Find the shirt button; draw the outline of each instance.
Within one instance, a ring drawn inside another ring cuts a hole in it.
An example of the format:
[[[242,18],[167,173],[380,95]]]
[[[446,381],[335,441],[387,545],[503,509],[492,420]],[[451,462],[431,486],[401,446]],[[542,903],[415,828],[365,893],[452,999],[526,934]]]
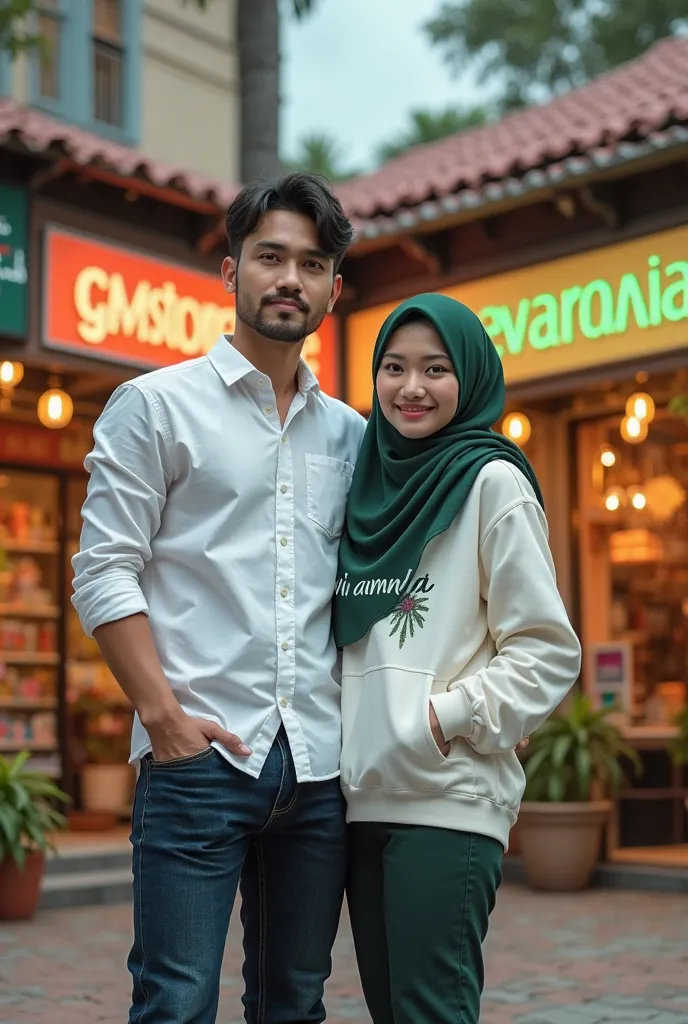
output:
[[[283,587],[280,592],[282,597],[282,598],[286,598],[288,596],[289,592],[289,588],[287,587]]]
[[[280,541],[281,546],[286,547],[288,543],[288,541],[286,537],[282,537]]]
[[[289,703],[287,699],[283,697],[280,702],[280,703],[283,708],[287,708],[289,705]]]
[[[287,651],[289,649],[289,645],[286,641],[281,644],[281,646],[283,651]]]
[[[271,406],[265,406],[263,412],[267,415],[271,415],[273,411],[273,407]]]
[[[257,383],[260,386],[264,385],[265,382],[263,378],[259,378]]]
[[[287,443],[287,436],[286,434],[282,436],[281,444],[285,444]]]
[[[285,484],[281,485],[280,490],[282,494],[286,494],[288,490],[288,488]]]

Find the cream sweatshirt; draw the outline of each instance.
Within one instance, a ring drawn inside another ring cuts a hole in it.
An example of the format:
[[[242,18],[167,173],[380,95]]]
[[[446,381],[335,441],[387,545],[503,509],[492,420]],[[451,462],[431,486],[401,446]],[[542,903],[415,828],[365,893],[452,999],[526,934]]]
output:
[[[509,832],[516,820],[525,784],[524,772],[514,749],[524,736],[532,734],[558,706],[578,678],[581,660],[580,644],[572,628],[556,585],[545,516],[528,481],[513,465],[495,460],[482,470],[452,526],[428,544],[417,572],[405,580],[372,581],[372,585],[399,596],[391,615],[375,624],[362,640],[344,648],[342,666],[343,749],[340,773],[350,821],[372,821],[425,825],[469,831],[493,837],[507,848]],[[433,739],[429,722],[430,700],[451,749],[445,758]]]

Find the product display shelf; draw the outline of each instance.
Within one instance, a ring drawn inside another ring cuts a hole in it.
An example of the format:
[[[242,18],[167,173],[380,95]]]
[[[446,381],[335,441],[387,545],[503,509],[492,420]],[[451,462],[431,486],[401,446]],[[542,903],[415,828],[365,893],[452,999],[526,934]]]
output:
[[[34,555],[38,556],[43,555],[56,555],[59,551],[59,546],[57,542],[50,540],[46,541],[36,540],[18,540],[9,538],[5,538],[0,543],[7,553],[14,554]]]
[[[60,662],[60,656],[58,652],[20,651],[13,650],[8,651],[0,651],[0,661],[8,665],[54,666],[58,666]]]
[[[0,605],[0,618],[4,617],[38,619],[56,619],[60,618],[61,612],[59,606],[48,605],[44,606],[19,603],[5,603]]]
[[[31,753],[30,767],[57,778],[63,775],[59,736],[60,644],[62,610],[59,595],[60,586],[59,495],[57,480],[46,474],[15,471],[4,474],[5,483],[0,493],[0,754],[12,758],[23,752]]]
[[[33,711],[45,710],[50,711],[56,711],[58,706],[58,699],[48,698],[36,698],[8,697],[0,696],[0,712],[4,710]]]

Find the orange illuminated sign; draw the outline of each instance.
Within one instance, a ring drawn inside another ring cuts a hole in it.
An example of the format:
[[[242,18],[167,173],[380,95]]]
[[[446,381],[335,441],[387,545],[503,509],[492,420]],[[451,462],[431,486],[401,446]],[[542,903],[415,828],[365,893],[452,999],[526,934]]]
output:
[[[444,293],[463,302],[478,314],[500,355],[508,385],[688,347],[688,226],[666,232],[445,289]],[[396,303],[357,312],[347,320],[347,399],[356,409],[370,409],[372,351],[379,328]]]
[[[222,333],[233,333],[235,322],[234,299],[225,292],[219,275],[210,274],[53,226],[46,228],[43,342],[51,348],[142,368],[167,366],[208,353]],[[303,354],[327,394],[338,395],[337,337],[335,319],[329,316],[317,332],[306,340]]]

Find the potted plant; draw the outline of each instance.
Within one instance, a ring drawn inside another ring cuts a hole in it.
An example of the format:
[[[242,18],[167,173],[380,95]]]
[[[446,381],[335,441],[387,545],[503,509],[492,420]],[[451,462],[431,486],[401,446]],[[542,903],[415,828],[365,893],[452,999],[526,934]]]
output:
[[[85,811],[106,813],[117,815],[123,814],[130,804],[133,781],[133,772],[128,762],[132,714],[131,708],[113,704],[94,691],[88,691],[81,694],[72,707],[75,719],[80,723],[77,732],[81,740],[83,764],[81,771],[81,801]]]
[[[676,736],[672,741],[669,750],[675,764],[680,765],[684,765],[688,764],[688,702],[673,720],[678,732]]]
[[[676,736],[672,741],[669,747],[669,753],[675,765],[684,766],[688,764],[688,702],[674,719],[674,723],[677,728],[678,732]],[[688,796],[685,801],[686,810],[688,811]]]
[[[532,737],[525,760],[526,789],[519,819],[520,848],[527,881],[533,888],[552,891],[572,891],[582,889],[587,885],[600,853],[602,831],[613,809],[612,796],[619,790],[624,778],[621,762],[626,759],[637,771],[642,766],[637,752],[625,741],[619,729],[608,719],[614,708],[595,709],[588,698],[575,692],[566,710],[552,716]]]
[[[26,920],[32,917],[37,907],[47,851],[52,849],[51,834],[66,827],[66,819],[57,809],[56,804],[68,802],[68,797],[43,773],[28,770],[24,767],[30,756],[29,752],[22,752],[12,761],[0,756],[0,920]]]

